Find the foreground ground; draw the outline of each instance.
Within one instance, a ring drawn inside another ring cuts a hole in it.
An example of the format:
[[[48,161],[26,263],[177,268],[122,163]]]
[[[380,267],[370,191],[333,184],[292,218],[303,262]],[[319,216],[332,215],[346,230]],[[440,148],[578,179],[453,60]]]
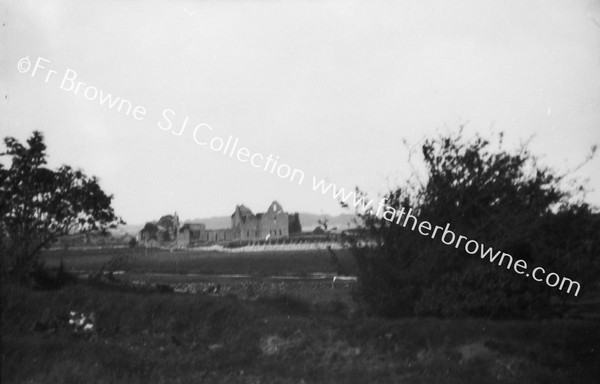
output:
[[[231,296],[222,297],[158,292],[85,282],[54,291],[34,291],[10,285],[2,288],[2,383],[596,383],[600,373],[600,327],[598,323],[573,320],[523,321],[499,322],[473,319],[463,320],[414,319],[390,320],[367,317],[359,313],[349,314],[346,306],[338,301],[313,304],[287,295],[275,294],[244,300]],[[90,336],[75,336],[69,328],[66,317],[70,311],[96,312],[96,331]]]
[[[326,273],[337,272],[341,268],[341,272],[354,273],[355,264],[352,257],[347,250],[340,250],[330,251],[323,249],[313,249],[305,251],[273,251],[238,253],[225,253],[212,250],[206,251],[193,250],[179,251],[173,251],[158,249],[134,248],[125,248],[121,249],[57,250],[43,252],[42,258],[48,268],[57,267],[62,261],[68,271],[96,271],[112,262],[118,270],[141,272],[221,274],[247,274],[255,276],[263,276],[292,273],[299,275],[320,272]],[[338,267],[332,263],[332,254],[340,261]]]
[[[201,292],[219,284],[218,296],[232,295],[244,299],[255,299],[263,296],[289,294],[313,304],[320,304],[338,300],[351,309],[356,309],[350,293],[354,283],[342,280],[336,282],[333,290],[332,277],[339,274],[346,275],[354,275],[356,266],[352,257],[347,250],[330,251],[325,249],[274,251],[232,253],[201,250],[173,251],[158,249],[134,248],[116,249],[61,250],[45,252],[43,256],[44,264],[49,268],[56,268],[62,262],[66,270],[83,278],[97,276],[99,271],[116,270],[112,277],[118,282],[139,287],[168,286],[176,291],[193,292]],[[334,256],[337,262],[331,262]]]

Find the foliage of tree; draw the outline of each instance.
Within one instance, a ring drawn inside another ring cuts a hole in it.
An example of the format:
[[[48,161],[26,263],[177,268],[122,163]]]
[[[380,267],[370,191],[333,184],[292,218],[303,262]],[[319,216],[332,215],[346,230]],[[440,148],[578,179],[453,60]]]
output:
[[[318,224],[321,226],[326,233],[328,229],[328,221],[330,221],[326,218],[322,219],[323,220],[319,219],[318,221]]]
[[[326,234],[325,230],[320,226],[318,226],[313,230],[313,234],[318,235],[322,235]]]
[[[138,246],[138,242],[136,238],[132,236],[128,242],[129,247],[132,248],[136,248]]]
[[[301,233],[302,232],[302,228],[299,216],[299,213],[296,212],[296,213],[289,215],[289,218],[288,231],[290,235],[295,234]]]
[[[2,274],[25,280],[39,264],[39,252],[61,236],[78,232],[103,231],[124,222],[116,216],[111,205],[112,196],[105,194],[100,187],[98,179],[94,177],[88,177],[80,171],[67,166],[62,166],[54,171],[46,167],[46,147],[42,133],[35,131],[27,141],[27,145],[21,144],[17,139],[10,137],[4,139],[6,150],[0,155],[10,157],[10,167],[6,168],[0,163],[0,248],[2,252]]]
[[[387,205],[396,209],[403,207],[418,218],[443,227],[449,223],[453,232],[508,253],[515,258],[577,280],[584,286],[592,287],[600,270],[597,255],[600,250],[600,220],[591,207],[576,198],[583,188],[577,185],[573,190],[561,188],[565,176],[539,165],[525,145],[513,153],[502,149],[502,134],[498,135],[500,147],[494,149],[489,141],[478,136],[466,139],[461,131],[425,140],[421,148],[427,176],[423,183],[419,177],[386,194]],[[468,254],[461,248],[445,245],[439,240],[423,236],[416,231],[366,212],[359,215],[361,219],[360,236],[349,241],[359,265],[358,296],[367,303],[373,313],[389,316],[402,316],[418,314],[444,316],[530,317],[549,315],[556,307],[549,303],[573,298],[569,295]]]
[[[142,236],[143,240],[158,240],[158,236],[159,230],[158,224],[154,222],[147,222],[141,231]]]

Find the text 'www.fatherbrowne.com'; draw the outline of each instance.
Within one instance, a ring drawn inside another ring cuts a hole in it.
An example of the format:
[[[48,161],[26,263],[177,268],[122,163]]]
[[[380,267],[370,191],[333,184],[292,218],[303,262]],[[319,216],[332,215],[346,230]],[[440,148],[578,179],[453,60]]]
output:
[[[443,227],[437,225],[433,225],[429,222],[425,220],[419,221],[416,216],[412,215],[412,208],[407,213],[404,207],[398,210],[385,204],[387,199],[385,198],[380,201],[375,215],[380,215],[384,220],[398,224],[405,228],[408,226],[413,231],[417,230],[422,236],[429,236],[434,240],[438,234],[438,239],[442,241],[445,245],[452,246],[457,249],[461,248],[467,253],[472,255],[479,254],[481,259],[488,259],[490,263],[495,263],[499,266],[505,266],[507,270],[512,270],[517,274],[532,278],[537,282],[543,282],[548,286],[578,296],[581,287],[579,282],[573,280],[566,277],[562,277],[554,272],[547,273],[543,267],[530,267],[526,261],[522,259],[514,260],[513,256],[500,250],[494,251],[494,249],[473,239],[469,239],[462,235],[457,235],[451,230],[449,222]]]

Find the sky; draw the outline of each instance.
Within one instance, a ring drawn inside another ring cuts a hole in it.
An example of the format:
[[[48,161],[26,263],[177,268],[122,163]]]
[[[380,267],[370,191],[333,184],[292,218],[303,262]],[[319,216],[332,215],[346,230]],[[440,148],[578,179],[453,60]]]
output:
[[[427,0],[302,1],[238,0],[216,1],[14,1],[0,0],[0,137],[12,136],[24,141],[35,129],[44,132],[51,167],[68,164],[100,179],[102,189],[114,195],[113,208],[128,224],[139,224],[176,211],[183,220],[232,214],[236,204],[244,204],[256,212],[264,212],[272,200],[278,200],[287,211],[336,214],[344,212],[331,194],[313,190],[313,178],[348,190],[358,186],[375,198],[410,175],[408,147],[417,148],[425,137],[453,130],[464,124],[467,135],[504,131],[507,149],[533,137],[530,147],[541,163],[562,172],[579,167],[595,142],[600,144],[600,0],[441,1]],[[600,207],[600,160],[597,156],[574,173],[582,180],[588,179],[588,201]],[[232,153],[221,153],[229,137],[238,143]],[[269,154],[278,167],[265,169]]]

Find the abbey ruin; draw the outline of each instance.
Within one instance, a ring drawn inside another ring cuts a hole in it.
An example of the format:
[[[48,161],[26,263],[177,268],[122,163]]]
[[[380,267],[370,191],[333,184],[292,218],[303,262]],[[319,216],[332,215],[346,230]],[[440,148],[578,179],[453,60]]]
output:
[[[177,213],[163,216],[156,222],[148,222],[140,232],[140,241],[146,245],[161,244],[168,244],[180,246],[186,246],[237,242],[247,242],[277,240],[287,238],[293,233],[301,230],[298,214],[288,215],[277,201],[273,201],[266,212],[254,214],[250,209],[243,205],[237,205],[231,217],[231,227],[223,229],[206,229],[206,225],[200,222],[189,222],[181,225]]]

